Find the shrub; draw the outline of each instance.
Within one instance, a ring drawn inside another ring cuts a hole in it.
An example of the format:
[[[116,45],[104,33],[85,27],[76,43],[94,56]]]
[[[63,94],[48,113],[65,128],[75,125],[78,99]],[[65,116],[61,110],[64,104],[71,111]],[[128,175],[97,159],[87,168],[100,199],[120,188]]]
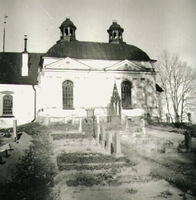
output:
[[[16,167],[12,174],[12,180],[8,183],[0,186],[1,190],[0,191],[0,199],[5,200],[13,199],[18,200],[43,200],[49,198],[50,189],[53,184],[53,178],[55,174],[55,168],[53,164],[50,159],[50,148],[49,143],[47,139],[47,134],[43,131],[42,127],[36,125],[38,124],[30,124],[28,129],[28,126],[22,127],[24,128],[33,134],[33,143],[30,147],[25,153],[25,154],[21,159],[21,161]],[[40,131],[42,128],[42,132]]]
[[[81,174],[77,174],[74,178],[69,180],[66,182],[68,186],[76,186],[74,187],[81,185],[90,187],[91,186],[101,184],[106,182],[109,183],[113,181],[114,179],[112,174],[110,173],[103,173],[93,174],[79,173]]]

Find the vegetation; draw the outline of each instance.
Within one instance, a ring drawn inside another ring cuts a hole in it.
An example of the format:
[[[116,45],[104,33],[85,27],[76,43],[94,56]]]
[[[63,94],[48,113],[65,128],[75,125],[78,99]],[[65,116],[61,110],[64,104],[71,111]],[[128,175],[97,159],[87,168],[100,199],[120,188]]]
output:
[[[124,157],[115,158],[115,157],[108,155],[104,155],[96,153],[86,154],[88,153],[63,153],[57,157],[57,163],[59,170],[74,170],[72,169],[79,170],[87,169],[89,170],[108,169],[113,167],[117,168],[122,167],[128,165],[135,165],[130,160]]]
[[[47,138],[47,132],[45,132],[46,128],[41,126],[37,124],[29,124],[18,128],[23,131],[32,135],[33,137],[32,145],[30,147],[25,153],[25,155],[21,158],[21,162],[17,165],[15,170],[13,171],[12,180],[9,182],[1,185],[0,195],[0,199],[7,200],[15,199],[16,200],[40,200],[49,199],[50,188],[53,184],[53,178],[55,174],[55,168],[53,164],[50,159],[50,154],[51,152],[50,145]]]
[[[76,134],[78,133],[70,134],[65,134],[61,133],[63,134],[57,133],[59,134],[54,134],[52,135],[53,139],[54,140],[69,139],[81,139],[79,138],[83,139],[81,138],[87,138],[88,136],[80,134],[82,133]]]
[[[74,178],[67,181],[66,184],[69,186],[77,186],[81,185],[90,187],[90,186],[102,184],[108,183],[112,183],[114,180],[115,182],[114,177],[112,173],[104,173],[92,174],[82,173],[78,173],[80,174],[76,174]]]
[[[171,56],[168,52],[164,52],[159,62],[158,62],[156,67],[158,72],[158,79],[163,90],[164,98],[166,105],[168,116],[171,120],[173,122],[183,122],[184,116],[186,113],[187,115],[190,110],[195,109],[195,99],[196,93],[195,86],[196,78],[195,73],[196,73],[192,68],[188,66],[186,62],[182,62],[177,55]]]
[[[72,163],[96,163],[113,162],[119,162],[126,161],[128,160],[124,157],[121,157],[117,158],[109,155],[105,155],[97,153],[63,153],[57,157],[57,162]]]

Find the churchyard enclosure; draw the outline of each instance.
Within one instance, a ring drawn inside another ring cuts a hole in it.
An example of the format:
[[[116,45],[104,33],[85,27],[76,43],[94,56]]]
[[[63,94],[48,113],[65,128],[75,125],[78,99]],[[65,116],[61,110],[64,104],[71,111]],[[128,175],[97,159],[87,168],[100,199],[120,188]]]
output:
[[[65,199],[93,199],[97,200],[101,198],[116,200],[122,198],[127,200],[131,198],[138,200],[145,199],[194,199],[195,191],[196,172],[195,167],[196,160],[194,151],[196,147],[195,138],[192,138],[191,148],[187,148],[182,142],[185,141],[185,136],[180,133],[184,130],[178,128],[149,125],[143,118],[125,120],[125,122],[121,122],[117,119],[108,122],[100,118],[90,119],[82,119],[78,118],[65,124],[52,124],[48,127],[34,123],[17,127],[17,133],[21,134],[19,139],[16,144],[13,138],[13,129],[1,129],[1,146],[10,143],[13,150],[9,152],[9,157],[2,157],[5,162],[0,165],[0,170],[1,190],[0,195],[1,199],[26,199],[30,200],[45,199],[52,199],[56,200]],[[5,170],[5,168],[10,168],[13,170]],[[1,175],[6,172],[6,176]]]

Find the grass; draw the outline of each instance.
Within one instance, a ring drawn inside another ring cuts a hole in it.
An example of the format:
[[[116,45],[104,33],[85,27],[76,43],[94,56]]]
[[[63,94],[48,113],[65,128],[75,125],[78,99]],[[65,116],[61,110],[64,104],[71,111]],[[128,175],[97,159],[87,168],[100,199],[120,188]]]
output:
[[[169,172],[167,168],[167,170],[162,169],[158,168],[160,169],[154,169],[151,173],[151,175],[155,178],[160,178],[164,179],[170,183],[176,186],[182,190],[182,191],[187,192],[189,189],[196,197],[196,188],[194,184],[196,179],[196,177],[195,175],[191,173],[193,175],[191,176],[187,176],[182,173],[180,175],[174,170],[171,171],[170,169]]]

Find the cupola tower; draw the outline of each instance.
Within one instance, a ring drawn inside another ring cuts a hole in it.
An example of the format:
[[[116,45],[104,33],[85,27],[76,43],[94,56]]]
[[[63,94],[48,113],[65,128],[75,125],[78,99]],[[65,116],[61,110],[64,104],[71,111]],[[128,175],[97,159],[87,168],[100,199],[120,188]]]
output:
[[[113,21],[113,23],[109,28],[107,31],[109,35],[109,43],[114,43],[118,44],[123,42],[123,38],[122,35],[124,31],[124,29],[115,21]]]
[[[61,40],[70,41],[76,40],[75,34],[76,28],[76,27],[73,23],[69,18],[65,18],[67,19],[62,23],[60,27],[61,33]]]

